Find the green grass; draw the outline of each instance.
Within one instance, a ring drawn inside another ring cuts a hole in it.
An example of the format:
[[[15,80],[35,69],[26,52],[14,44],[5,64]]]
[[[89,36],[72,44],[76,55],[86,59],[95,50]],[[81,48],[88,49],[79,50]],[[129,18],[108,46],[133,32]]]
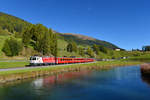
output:
[[[29,64],[29,62],[0,62],[0,69],[13,68],[20,67],[24,67],[24,66]]]
[[[135,57],[131,57],[127,60],[135,61],[139,61],[150,62],[150,54],[146,54],[144,55],[143,55]]]
[[[66,48],[68,44],[65,40],[61,39],[58,39],[58,56],[61,57],[65,56],[69,57],[71,56],[82,57],[77,53],[73,52],[71,53],[66,51]]]
[[[54,67],[50,67],[42,68],[44,67],[36,68],[26,69],[20,70],[6,71],[4,71],[0,72],[0,75],[6,75],[17,74],[26,73],[40,71],[47,71],[60,70],[64,68],[68,68],[79,67],[88,67],[92,66],[97,67],[110,68],[107,66],[118,66],[133,65],[137,65],[142,63],[140,62],[135,62],[131,61],[133,62],[129,61],[131,62],[123,61],[102,61],[100,62],[93,63],[81,64],[70,65],[58,66]]]

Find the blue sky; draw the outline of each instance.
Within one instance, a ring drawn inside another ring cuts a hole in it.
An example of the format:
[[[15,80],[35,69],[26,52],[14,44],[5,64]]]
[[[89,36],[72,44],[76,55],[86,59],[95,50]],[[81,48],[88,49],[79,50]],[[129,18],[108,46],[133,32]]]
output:
[[[98,39],[107,41],[112,43],[122,48],[123,48],[128,50],[139,48],[140,50],[143,45],[150,45],[150,5],[150,0],[0,0],[0,11],[3,12],[16,16],[30,22],[35,24],[37,23],[41,23],[48,27],[53,29],[59,32],[66,33],[76,33],[85,35],[93,37]]]

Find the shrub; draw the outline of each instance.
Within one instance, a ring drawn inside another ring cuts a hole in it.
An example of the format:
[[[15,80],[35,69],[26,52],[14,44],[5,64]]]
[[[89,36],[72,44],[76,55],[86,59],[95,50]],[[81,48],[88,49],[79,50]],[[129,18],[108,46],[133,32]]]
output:
[[[11,39],[6,39],[3,47],[2,50],[5,54],[7,56],[15,56],[19,55],[19,53],[22,49],[22,45],[20,41],[19,41],[14,38],[9,38]]]

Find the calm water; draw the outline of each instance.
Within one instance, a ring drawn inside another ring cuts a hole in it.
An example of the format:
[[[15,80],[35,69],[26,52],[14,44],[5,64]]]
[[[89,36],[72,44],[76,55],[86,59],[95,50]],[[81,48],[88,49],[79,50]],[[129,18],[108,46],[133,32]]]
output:
[[[55,76],[51,76],[27,81],[13,84],[10,85],[0,86],[0,100],[149,100],[150,96],[150,81],[146,79],[141,77],[140,70],[139,66],[135,66],[131,67],[120,67],[116,68],[106,71],[91,71],[71,72]]]

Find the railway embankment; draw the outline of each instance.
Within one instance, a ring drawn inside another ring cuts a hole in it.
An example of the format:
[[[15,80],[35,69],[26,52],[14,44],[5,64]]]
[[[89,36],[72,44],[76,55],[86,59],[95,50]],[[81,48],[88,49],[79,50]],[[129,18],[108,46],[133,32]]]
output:
[[[26,79],[39,77],[51,75],[59,74],[67,72],[81,71],[84,70],[106,70],[116,67],[121,66],[125,66],[136,65],[141,64],[141,62],[137,62],[123,61],[103,61],[99,62],[83,64],[80,64],[68,65],[52,67],[51,66],[49,67],[42,67],[27,69],[17,70],[1,71],[0,72],[0,84],[18,80],[22,80]]]

